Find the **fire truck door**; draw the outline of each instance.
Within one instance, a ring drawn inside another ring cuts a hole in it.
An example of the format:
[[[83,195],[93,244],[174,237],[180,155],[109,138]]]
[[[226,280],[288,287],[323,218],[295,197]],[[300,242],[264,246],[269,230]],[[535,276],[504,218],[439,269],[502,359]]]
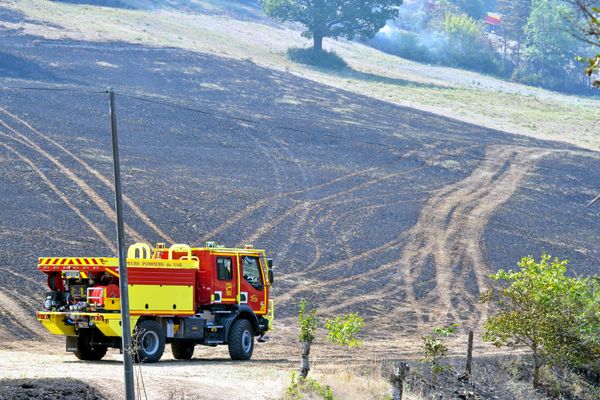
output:
[[[262,270],[259,256],[253,256],[241,255],[239,259],[241,264],[240,273],[240,304],[246,304],[256,313],[262,313],[266,312],[265,288]]]
[[[217,256],[215,258],[216,274],[215,285],[215,292],[220,299],[222,303],[228,304],[232,304],[236,302],[237,289],[237,281],[234,277],[237,269],[236,266],[236,257],[232,256]]]

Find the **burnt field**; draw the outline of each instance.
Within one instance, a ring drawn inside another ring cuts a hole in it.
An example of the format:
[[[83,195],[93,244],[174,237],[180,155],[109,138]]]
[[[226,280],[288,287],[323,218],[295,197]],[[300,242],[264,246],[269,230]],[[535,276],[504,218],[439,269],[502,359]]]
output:
[[[150,48],[124,43],[98,43],[43,39],[0,30],[0,87],[58,86],[76,91],[0,90],[0,239],[0,334],[28,338],[44,334],[32,316],[44,291],[42,277],[35,269],[38,256],[115,255],[110,138],[107,94],[80,92],[116,89],[128,241],[199,243],[210,240],[229,245],[253,243],[273,255],[276,267],[275,293],[279,317],[293,316],[296,302],[304,296],[318,304],[323,313],[356,310],[369,319],[368,334],[386,336],[392,330],[401,335],[419,332],[438,322],[454,321],[473,326],[487,313],[477,304],[478,293],[488,284],[487,275],[497,269],[513,267],[522,255],[547,252],[570,260],[576,273],[597,273],[600,256],[600,205],[585,206],[600,190],[600,155],[575,147],[508,134],[363,97],[254,65],[251,60],[240,61],[166,48]],[[0,19],[20,18],[0,8]]]

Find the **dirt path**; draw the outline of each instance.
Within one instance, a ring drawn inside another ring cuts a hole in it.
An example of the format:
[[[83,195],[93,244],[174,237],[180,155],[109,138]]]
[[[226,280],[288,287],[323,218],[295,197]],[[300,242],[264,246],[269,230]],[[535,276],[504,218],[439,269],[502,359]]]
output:
[[[205,353],[190,361],[175,361],[167,354],[170,350],[168,345],[164,357],[159,363],[133,368],[136,379],[136,387],[143,392],[141,397],[151,400],[176,399],[278,399],[283,395],[289,376],[288,363],[277,360],[259,360],[242,363],[233,362],[220,352],[210,353],[210,358],[206,358],[205,349],[196,350],[197,353]],[[0,376],[4,379],[17,379],[25,376],[29,379],[56,378],[71,378],[80,379],[88,383],[110,399],[122,399],[123,383],[122,355],[112,349],[101,362],[81,362],[71,354],[64,352],[64,342],[53,342],[37,345],[33,345],[27,350],[0,350]]]
[[[490,146],[479,166],[467,178],[436,193],[425,205],[416,224],[408,233],[407,244],[402,253],[400,261],[413,310],[419,310],[420,320],[424,322],[431,319],[441,322],[463,320],[471,320],[478,307],[485,315],[485,309],[477,306],[479,294],[487,285],[487,276],[492,272],[485,259],[482,249],[482,242],[484,229],[494,211],[508,200],[519,187],[526,176],[535,166],[537,161],[550,151],[512,146]],[[420,281],[427,268],[431,268],[430,263],[434,269],[435,289],[420,292],[419,287]]]

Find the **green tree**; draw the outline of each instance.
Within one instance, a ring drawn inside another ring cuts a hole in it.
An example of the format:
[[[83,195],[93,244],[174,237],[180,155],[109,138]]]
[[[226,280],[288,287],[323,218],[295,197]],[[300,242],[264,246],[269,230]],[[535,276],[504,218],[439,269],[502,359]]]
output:
[[[443,29],[448,39],[447,53],[448,61],[451,65],[489,73],[496,72],[495,53],[494,49],[484,35],[483,24],[474,20],[466,14],[462,14],[446,13],[443,22]]]
[[[315,339],[317,327],[319,323],[318,317],[316,315],[317,311],[315,307],[309,311],[307,309],[308,302],[303,298],[300,302],[298,315],[299,331],[299,338],[302,348],[302,354],[300,371],[302,379],[303,377],[305,380],[310,370],[310,364],[309,360],[310,350],[313,340]]]
[[[341,37],[352,39],[357,36],[365,38],[371,38],[384,26],[387,21],[398,16],[398,12],[403,0],[261,0],[261,6],[267,15],[277,20],[298,22],[306,27],[304,36],[313,39],[313,47],[317,52],[322,50],[323,37],[337,38]]]
[[[525,32],[524,28],[529,18],[531,11],[532,0],[497,0],[497,12],[502,14],[502,30],[504,42],[504,46],[505,60],[506,60],[507,45],[509,40],[516,42],[515,61],[517,65],[520,63],[520,53],[521,45],[525,37]]]
[[[543,254],[539,262],[531,257],[525,257],[518,263],[519,271],[500,271],[490,277],[504,284],[500,290],[489,290],[482,295],[482,302],[494,302],[499,306],[499,312],[485,320],[483,339],[498,346],[509,345],[525,345],[533,352],[534,386],[538,387],[540,383],[540,368],[546,364],[559,364],[573,366],[583,365],[597,361],[600,356],[600,288],[596,280],[592,278],[575,278],[566,276],[567,260],[562,261]]]
[[[557,0],[533,0],[531,13],[527,23],[524,28],[525,36],[525,45],[524,54],[527,62],[517,73],[517,78],[528,83],[559,90],[571,90],[581,82],[576,81],[578,77],[576,59],[579,50],[578,41],[565,27],[566,20],[571,14],[571,8]]]
[[[475,19],[480,19],[484,17],[486,9],[486,6],[484,0],[450,0],[450,2],[458,7],[458,9],[466,13],[471,17]]]

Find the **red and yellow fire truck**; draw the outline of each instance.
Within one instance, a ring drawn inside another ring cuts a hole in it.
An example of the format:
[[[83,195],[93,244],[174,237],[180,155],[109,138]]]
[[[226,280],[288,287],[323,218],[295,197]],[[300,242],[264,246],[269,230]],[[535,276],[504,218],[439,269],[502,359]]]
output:
[[[174,244],[170,248],[159,242],[153,250],[148,244],[138,243],[128,249],[127,266],[133,353],[137,362],[155,363],[161,358],[166,344],[170,342],[174,359],[191,359],[195,345],[215,346],[227,343],[231,358],[235,360],[248,360],[252,357],[255,337],[262,343],[265,339],[264,335],[272,326],[274,309],[269,294],[273,281],[272,260],[267,258],[265,251],[256,249],[249,245],[244,248],[227,248],[208,241],[205,247],[195,248],[181,244]],[[66,336],[67,350],[73,352],[80,360],[101,360],[109,347],[122,349],[118,258],[93,257],[39,258],[38,269],[47,275],[49,290],[43,306],[44,310],[37,313],[38,320],[53,334]]]

